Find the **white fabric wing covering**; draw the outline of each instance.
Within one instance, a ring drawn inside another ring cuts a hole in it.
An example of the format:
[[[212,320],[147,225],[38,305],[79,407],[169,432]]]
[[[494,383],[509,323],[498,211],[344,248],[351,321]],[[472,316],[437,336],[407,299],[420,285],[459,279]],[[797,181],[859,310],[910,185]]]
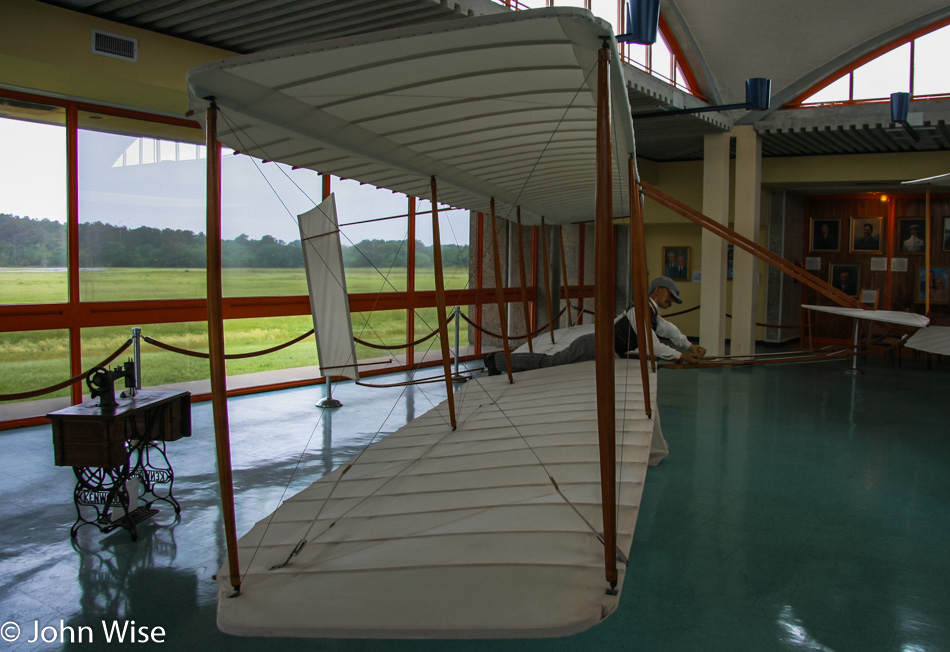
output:
[[[297,216],[305,264],[321,376],[344,377],[355,380],[359,378],[352,327],[335,203],[335,198],[333,194],[311,211]]]
[[[848,308],[836,306],[814,305],[802,305],[802,308],[832,314],[860,319],[889,323],[906,326],[922,328],[929,324],[929,320],[926,316],[913,313],[883,310],[868,310],[857,308]]]
[[[232,599],[226,562],[218,574],[218,626],[226,633],[258,636],[385,638],[495,638],[564,636],[594,626],[617,608],[625,567],[619,562],[618,595],[608,595],[604,572],[604,548],[597,535],[602,526],[594,362],[583,363],[520,373],[513,385],[503,375],[471,381],[455,395],[460,411],[458,429],[451,431],[444,402],[287,501],[239,541],[243,594]],[[616,362],[618,515],[618,549],[629,555],[649,456],[653,423],[645,417],[638,362]],[[284,561],[302,538],[308,541],[285,567],[269,570]],[[557,493],[550,475],[583,518]],[[651,402],[655,408],[656,375],[651,373]]]
[[[929,353],[944,355],[950,355],[950,327],[934,326],[930,326],[919,331],[910,337],[906,343],[907,347]]]
[[[549,330],[539,334],[532,339],[532,348],[534,353],[551,355],[565,349],[573,343],[577,338],[594,333],[594,323],[587,323],[577,326],[554,329],[555,340],[552,344]],[[526,342],[512,352],[519,353],[530,352]],[[589,315],[587,319],[593,319]]]
[[[550,225],[592,220],[595,209],[597,59],[606,41],[611,61],[613,206],[616,216],[629,216],[628,159],[634,155],[633,128],[622,69],[610,25],[583,9],[559,7],[511,12],[432,23],[225,59],[196,67],[188,73],[190,105],[199,120],[212,97],[221,114],[218,140],[240,152],[367,183],[418,197],[428,197],[431,177],[437,177],[439,203],[487,213],[493,197],[499,217],[514,219],[514,206],[521,206],[524,224],[538,224],[542,215]]]

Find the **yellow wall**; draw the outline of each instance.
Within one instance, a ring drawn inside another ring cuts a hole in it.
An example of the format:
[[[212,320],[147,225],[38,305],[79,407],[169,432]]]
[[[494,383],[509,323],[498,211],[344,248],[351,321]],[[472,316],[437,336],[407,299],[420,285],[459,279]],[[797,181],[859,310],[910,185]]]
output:
[[[186,73],[188,69],[203,62],[233,56],[233,53],[122,25],[30,0],[2,0],[3,37],[0,41],[0,84],[28,91],[36,91],[183,117],[187,112]],[[93,28],[119,35],[138,39],[138,62],[130,62],[91,53]]]

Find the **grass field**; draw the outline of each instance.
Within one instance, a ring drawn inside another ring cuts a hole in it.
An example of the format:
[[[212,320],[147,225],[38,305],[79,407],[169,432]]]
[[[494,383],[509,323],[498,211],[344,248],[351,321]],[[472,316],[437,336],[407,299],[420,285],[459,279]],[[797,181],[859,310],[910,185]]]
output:
[[[133,268],[86,269],[80,272],[80,296],[82,301],[106,301],[204,298],[206,291],[206,276],[203,269]],[[306,295],[308,291],[305,273],[302,269],[263,269],[227,268],[222,271],[223,294],[227,297],[252,296],[285,296]],[[6,269],[0,271],[0,304],[58,303],[67,301],[67,275],[65,271],[37,271]],[[385,271],[386,277],[373,268],[350,268],[345,271],[350,294],[405,291],[407,286],[406,269]],[[454,267],[444,269],[446,289],[462,289],[469,286],[467,268]],[[416,286],[418,290],[434,290],[433,271],[429,268],[416,270]]]
[[[69,333],[64,330],[0,333],[0,395],[35,390],[69,379]],[[204,270],[137,269],[112,269],[82,272],[82,299],[99,301],[188,298],[204,297]],[[225,324],[226,351],[230,354],[263,350],[288,341],[313,328],[311,316],[229,320]],[[301,270],[254,270],[225,270],[224,285],[227,296],[293,296],[307,293],[306,278]],[[65,301],[66,272],[5,272],[0,273],[0,302],[13,304]],[[207,360],[169,352],[146,343],[142,347],[143,385],[150,386],[208,378],[210,369]],[[227,361],[227,373],[234,375],[307,366],[318,364],[314,340],[313,335],[297,344],[268,355]],[[405,310],[352,314],[354,334],[364,341],[391,345],[407,342]],[[130,326],[84,328],[81,335],[83,369],[88,369],[115,351],[132,335]],[[139,324],[143,335],[185,349],[206,352],[208,347],[206,324],[202,322],[167,324]],[[358,268],[346,272],[350,292],[378,293],[383,285],[376,271]],[[435,309],[417,312],[414,338],[436,329]],[[387,352],[357,344],[357,357],[363,359],[383,357]],[[446,279],[465,279],[466,269],[446,269]],[[437,336],[421,345],[418,352],[440,349]],[[406,289],[405,270],[390,282],[398,289]],[[417,275],[418,289],[434,289],[430,274],[428,285]],[[460,333],[462,347],[468,345],[468,329],[463,326]],[[69,388],[37,398],[69,395]],[[116,362],[130,358],[130,347]],[[448,287],[465,287],[467,282]],[[450,330],[454,347],[454,329]]]

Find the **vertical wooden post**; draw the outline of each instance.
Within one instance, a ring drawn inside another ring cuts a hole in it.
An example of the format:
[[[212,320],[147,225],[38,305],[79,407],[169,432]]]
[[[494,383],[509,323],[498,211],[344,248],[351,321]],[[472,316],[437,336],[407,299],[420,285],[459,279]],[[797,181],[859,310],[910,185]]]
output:
[[[406,290],[409,302],[406,312],[406,322],[407,341],[412,342],[415,338],[414,320],[415,292],[415,280],[416,258],[415,246],[416,232],[416,199],[413,195],[408,200],[408,232],[407,267],[407,285]],[[414,346],[409,346],[406,351],[405,358],[405,364],[411,368],[414,364]]]
[[[217,460],[231,584],[239,593],[241,584],[238,555],[229,433],[227,398],[224,328],[222,302],[221,192],[220,145],[217,141],[217,108],[213,101],[206,114],[206,177],[207,191],[206,206],[207,295],[209,354],[213,417],[217,455]]]
[[[527,281],[524,254],[524,248],[520,207],[517,207],[518,246],[520,277],[521,282],[520,284],[525,327],[529,352],[533,352],[532,332],[528,300],[527,295]]]
[[[81,301],[80,290],[79,231],[78,184],[78,109],[75,104],[70,104],[66,111],[66,157],[67,179],[67,277],[68,289],[67,300],[71,308],[76,308]],[[81,345],[81,329],[74,325],[69,327],[69,352],[70,376],[76,376],[83,372]],[[71,402],[76,405],[83,401],[82,392],[84,383],[72,383],[70,388]]]
[[[596,183],[595,280],[595,343],[596,387],[605,559],[605,575],[613,593],[618,581],[616,515],[616,475],[614,337],[613,323],[615,295],[615,270],[610,267],[613,249],[612,189],[610,127],[609,50],[606,44],[599,52],[598,69],[597,136],[596,149],[597,171]]]
[[[931,194],[930,185],[928,182],[925,189],[925,244],[925,270],[924,274],[925,292],[925,315],[930,315],[930,301],[931,295],[929,278],[931,266],[931,259],[930,255],[931,247]],[[941,240],[944,235],[941,231]]]
[[[566,259],[564,239],[565,226],[560,226],[560,252],[564,292],[566,299],[566,308],[569,326],[574,326],[574,321],[571,310],[571,302],[570,287],[568,279],[568,274],[566,264]]]
[[[649,309],[649,279],[646,272],[647,268],[646,262],[647,258],[645,246],[645,222],[642,212],[642,204],[640,200],[640,185],[637,179],[637,207],[640,217],[637,227],[637,243],[640,257],[643,262],[642,273],[640,281],[640,286],[637,290],[638,294],[644,298],[647,303],[643,304]],[[648,320],[649,335],[644,345],[640,345],[641,356],[648,355],[652,372],[657,371],[654,347],[654,341],[652,333],[652,319],[649,312],[644,311],[644,315]]]
[[[479,244],[474,248],[476,259],[476,294],[475,315],[477,324],[483,325],[483,303],[482,299],[483,291],[483,274],[484,252],[483,246],[484,238],[484,213],[477,213],[476,234],[475,241]],[[480,329],[472,329],[474,333],[475,354],[480,356],[482,352],[482,333]]]
[[[432,225],[433,239],[433,255],[437,310],[437,317],[449,411],[451,429],[455,430],[457,426],[455,410],[454,393],[452,382],[452,375],[446,314],[446,305],[441,248],[436,178],[432,176],[431,182]]]
[[[635,307],[634,311],[638,336],[640,354],[639,358],[646,416],[652,418],[647,354],[649,349],[646,345],[647,338],[652,341],[652,321],[650,317],[650,305],[646,290],[646,261],[639,241],[642,228],[643,218],[638,181],[635,172],[634,160],[632,156],[628,159],[628,184],[630,196],[630,236],[631,268],[632,273],[631,284]]]
[[[548,253],[545,223],[542,217],[541,232],[543,274],[547,301],[548,323],[552,345],[555,343],[554,328],[554,324],[553,299],[551,290],[550,275],[550,263]]]
[[[584,323],[585,302],[583,289],[586,278],[585,269],[586,237],[586,225],[582,223],[578,223],[578,253],[577,258],[578,270],[577,274],[578,286],[578,294],[579,304],[577,322],[579,325]]]
[[[507,372],[509,383],[513,382],[511,366],[510,347],[508,337],[507,319],[501,272],[500,249],[494,198],[492,198],[490,204],[493,250],[496,301],[498,305],[498,312]]]

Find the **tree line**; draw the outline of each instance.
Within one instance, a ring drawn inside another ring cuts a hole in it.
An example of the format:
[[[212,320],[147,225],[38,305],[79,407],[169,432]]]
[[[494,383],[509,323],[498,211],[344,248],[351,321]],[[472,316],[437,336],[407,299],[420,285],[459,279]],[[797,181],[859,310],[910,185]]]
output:
[[[204,233],[142,226],[134,228],[94,222],[79,224],[79,248],[80,262],[83,267],[203,268],[206,260],[206,239]],[[52,220],[21,217],[0,213],[0,267],[66,267],[66,225]],[[243,233],[232,240],[222,241],[222,263],[224,267],[269,268],[294,268],[303,266],[303,254],[299,239],[287,243],[267,234],[256,241]],[[403,241],[368,239],[355,244],[342,246],[345,267],[406,268],[407,248]],[[443,245],[442,252],[444,266],[468,266],[469,246]],[[417,241],[415,245],[416,267],[432,267],[433,247]]]

